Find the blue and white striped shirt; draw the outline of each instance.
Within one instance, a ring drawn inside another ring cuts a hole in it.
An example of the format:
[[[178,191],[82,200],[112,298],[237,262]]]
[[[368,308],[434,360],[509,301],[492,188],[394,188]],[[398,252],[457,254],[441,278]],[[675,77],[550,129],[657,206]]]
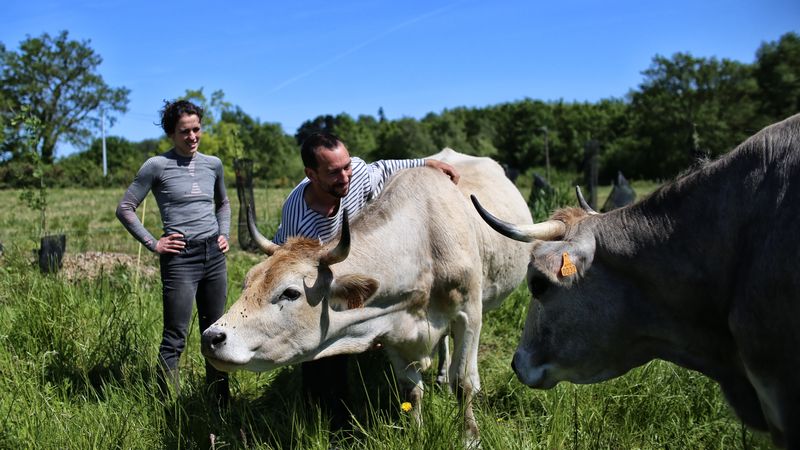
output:
[[[284,244],[289,237],[300,236],[319,239],[323,242],[327,242],[337,236],[341,227],[342,213],[343,209],[347,209],[350,220],[356,217],[368,202],[379,194],[390,176],[401,169],[424,166],[425,159],[391,160],[383,160],[368,164],[360,158],[351,157],[352,173],[349,190],[346,196],[340,200],[340,206],[334,216],[325,217],[308,207],[304,199],[304,192],[310,181],[307,177],[295,187],[287,198],[282,209],[281,223],[273,240],[277,244]]]

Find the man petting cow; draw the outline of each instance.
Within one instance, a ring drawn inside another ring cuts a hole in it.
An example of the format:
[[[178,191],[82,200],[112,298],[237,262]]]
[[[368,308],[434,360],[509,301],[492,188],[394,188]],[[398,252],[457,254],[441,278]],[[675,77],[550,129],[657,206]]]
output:
[[[380,193],[389,177],[399,170],[414,167],[427,166],[435,168],[447,175],[454,183],[458,183],[459,175],[453,167],[446,163],[431,159],[385,160],[369,164],[357,157],[351,157],[344,143],[337,136],[327,133],[315,133],[305,139],[301,147],[301,156],[307,178],[300,182],[289,195],[282,208],[281,223],[274,238],[276,244],[284,244],[289,237],[300,236],[318,239],[325,244],[339,234],[342,222],[342,213],[346,209],[351,219],[358,215],[366,204]],[[302,363],[302,385],[305,392],[331,415],[331,429],[340,429],[346,424],[348,416],[345,400],[347,396],[347,369],[348,355],[338,355]]]
[[[348,220],[347,195],[339,201],[342,216],[340,233],[327,244],[317,238],[293,237],[280,246],[264,237],[249,219],[250,231],[260,248],[270,257],[251,268],[246,277],[241,296],[221,318],[204,332],[201,341],[203,353],[221,371],[245,370],[264,371],[335,355],[362,353],[381,344],[396,373],[401,395],[411,406],[410,413],[419,425],[422,420],[423,374],[432,364],[432,353],[446,336],[452,336],[452,354],[447,365],[447,383],[462,407],[466,443],[477,443],[480,435],[471,402],[481,386],[477,359],[483,312],[497,307],[523,280],[529,251],[486,226],[469,201],[470,192],[493,201],[507,214],[524,223],[532,223],[530,212],[517,187],[506,177],[501,166],[489,158],[464,155],[447,148],[429,158],[450,164],[461,175],[457,185],[439,170],[424,166],[398,171],[386,183],[378,197],[366,204],[357,219]],[[358,167],[353,167],[348,192],[355,191]],[[336,385],[328,379],[325,386]]]

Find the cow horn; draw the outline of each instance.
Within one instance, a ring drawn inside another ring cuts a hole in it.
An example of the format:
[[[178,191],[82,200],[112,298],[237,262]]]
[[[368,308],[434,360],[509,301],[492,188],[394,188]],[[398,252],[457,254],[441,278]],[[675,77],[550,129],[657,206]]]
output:
[[[591,215],[599,214],[594,210],[593,210],[584,197],[580,188],[580,186],[576,185],[576,193],[578,200],[579,204],[584,211]]]
[[[566,232],[566,227],[565,223],[557,220],[550,220],[536,224],[516,225],[500,220],[485,210],[474,195],[470,195],[472,202],[480,215],[488,225],[501,234],[512,239],[524,242],[530,242],[536,239],[543,240],[554,240],[564,236]]]
[[[248,202],[247,207],[247,220],[248,230],[252,238],[264,253],[270,256],[281,247],[268,239],[259,232],[256,226],[252,205]]]
[[[349,254],[350,244],[350,236],[348,214],[347,209],[344,209],[343,214],[340,241],[336,247],[320,258],[320,263],[324,265],[332,265],[345,260]]]

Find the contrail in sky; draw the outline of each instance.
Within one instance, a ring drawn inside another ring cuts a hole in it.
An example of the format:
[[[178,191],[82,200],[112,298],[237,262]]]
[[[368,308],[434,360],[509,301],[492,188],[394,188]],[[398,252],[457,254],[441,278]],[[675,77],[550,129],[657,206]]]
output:
[[[423,20],[441,13],[453,7],[457,2],[442,7],[408,20],[388,29],[369,39],[335,56],[330,59],[319,64],[314,67],[287,80],[281,83],[268,92],[271,94],[278,91],[289,85],[318,71],[325,67],[330,65],[376,41],[381,39],[388,35],[408,26],[412,24]]]

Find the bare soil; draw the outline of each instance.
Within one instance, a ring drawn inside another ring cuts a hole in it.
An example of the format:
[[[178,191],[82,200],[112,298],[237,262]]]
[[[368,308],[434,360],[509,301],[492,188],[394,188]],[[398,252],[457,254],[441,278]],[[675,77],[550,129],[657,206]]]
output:
[[[62,263],[61,274],[71,280],[83,280],[96,278],[102,273],[109,273],[114,271],[118,267],[122,267],[133,275],[138,269],[140,278],[148,278],[156,276],[158,272],[158,268],[146,264],[143,259],[137,266],[137,256],[121,253],[89,252],[75,254],[69,253],[65,254]]]

